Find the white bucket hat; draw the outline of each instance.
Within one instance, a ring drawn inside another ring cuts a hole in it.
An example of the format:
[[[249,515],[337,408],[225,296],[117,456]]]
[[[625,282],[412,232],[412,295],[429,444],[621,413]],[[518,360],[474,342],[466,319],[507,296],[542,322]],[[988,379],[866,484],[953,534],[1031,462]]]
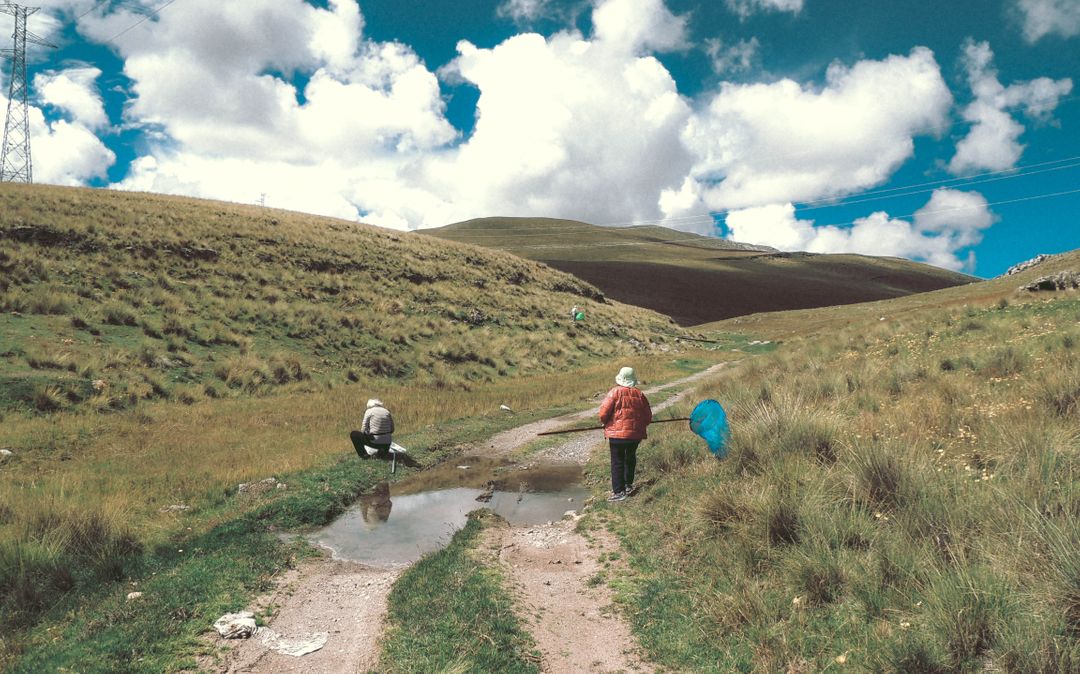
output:
[[[369,409],[375,407],[382,407],[383,405],[382,401],[378,399],[368,399],[366,406]]]
[[[636,386],[638,382],[633,368],[629,367],[622,367],[615,379],[616,384],[623,386],[630,387]]]

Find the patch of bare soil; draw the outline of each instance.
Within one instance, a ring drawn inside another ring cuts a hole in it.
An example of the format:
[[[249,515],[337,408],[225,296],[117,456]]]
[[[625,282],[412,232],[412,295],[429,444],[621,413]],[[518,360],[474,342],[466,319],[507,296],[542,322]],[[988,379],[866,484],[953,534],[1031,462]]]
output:
[[[491,545],[499,550],[499,561],[515,592],[515,607],[522,624],[533,637],[541,654],[541,670],[551,674],[571,674],[583,672],[653,672],[654,668],[642,659],[630,629],[613,607],[611,590],[597,576],[601,569],[596,548],[574,530],[576,519],[568,517],[562,521],[536,527],[497,527],[487,531]]]
[[[387,607],[387,596],[401,569],[380,569],[347,562],[322,558],[308,561],[284,577],[273,592],[257,601],[256,609],[272,608],[273,614],[266,626],[279,636],[279,643],[320,637],[320,633],[326,633],[326,642],[320,649],[302,656],[293,656],[278,652],[257,633],[251,638],[234,642],[218,640],[227,649],[220,663],[202,662],[201,670],[230,673],[262,673],[266,674],[311,672],[349,674],[368,671],[377,664],[380,649],[378,643]]]

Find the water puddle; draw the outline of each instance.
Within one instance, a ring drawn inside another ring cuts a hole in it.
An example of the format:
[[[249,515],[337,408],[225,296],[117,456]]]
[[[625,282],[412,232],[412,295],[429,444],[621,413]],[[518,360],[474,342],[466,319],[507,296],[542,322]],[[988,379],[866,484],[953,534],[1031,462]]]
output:
[[[522,466],[508,461],[468,457],[417,473],[394,485],[383,483],[330,525],[306,536],[311,543],[328,548],[335,557],[376,566],[404,566],[446,545],[456,531],[465,525],[467,512],[483,507],[489,508],[513,524],[537,524],[560,519],[567,510],[579,510],[589,491],[580,484],[581,466]]]

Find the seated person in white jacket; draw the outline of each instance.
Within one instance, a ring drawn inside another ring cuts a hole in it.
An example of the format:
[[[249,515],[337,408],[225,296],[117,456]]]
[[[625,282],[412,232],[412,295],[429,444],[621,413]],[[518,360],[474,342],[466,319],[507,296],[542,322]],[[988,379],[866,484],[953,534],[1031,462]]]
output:
[[[351,431],[350,437],[358,455],[363,459],[370,458],[365,446],[375,449],[379,458],[389,458],[394,428],[394,422],[391,414],[379,399],[369,399],[367,403],[367,408],[363,418],[362,426],[360,431]]]

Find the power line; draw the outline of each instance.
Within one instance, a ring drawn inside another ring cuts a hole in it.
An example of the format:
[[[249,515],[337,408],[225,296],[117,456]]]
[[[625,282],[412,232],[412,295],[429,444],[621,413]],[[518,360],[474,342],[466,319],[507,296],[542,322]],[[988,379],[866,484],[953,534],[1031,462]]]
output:
[[[1078,167],[1080,163],[1075,163],[1044,168],[1015,175],[1006,175],[987,178],[979,180],[973,180],[960,186],[964,187],[1017,178]],[[890,195],[885,195],[855,199],[836,204],[838,206],[844,206],[863,203],[882,199],[904,197],[935,191],[941,187],[932,187]],[[795,209],[800,211],[814,210],[831,207],[831,205],[821,205]]]
[[[1080,159],[1079,155],[1066,158],[1048,161],[1017,167],[968,176],[930,181],[863,192],[857,195],[858,200],[847,201],[830,197],[813,200],[795,202],[809,205],[797,208],[796,212],[825,207],[835,207],[872,200],[865,197],[932,185],[943,187],[948,183],[962,183],[957,185],[947,185],[951,187],[964,187],[968,185],[992,181],[992,179],[982,180],[977,179],[1006,174],[1002,179],[1017,178],[1036,173],[1030,169],[1076,161]],[[675,222],[686,220],[693,222],[716,216],[726,215],[736,209],[726,209],[702,215],[667,218],[649,221],[634,221],[634,224],[648,224],[653,225],[666,222]],[[602,226],[618,226],[625,223],[602,223]],[[1039,172],[1060,169],[1058,168],[1049,168]],[[1059,168],[1071,168],[1078,164]]]
[[[176,1],[177,0],[167,0],[166,2],[154,9],[126,28],[111,37],[107,38],[104,42],[111,42],[144,22],[150,18],[158,14]]]
[[[796,208],[797,212],[829,207],[837,207],[888,198],[908,196],[933,191],[933,188],[896,194],[889,193],[935,185],[940,186],[961,181],[969,181],[952,187],[961,187],[1029,176],[1047,172],[1080,167],[1080,155],[1060,159],[1051,160],[969,176],[902,185],[864,192],[847,201],[830,198],[799,202],[805,204],[823,204]],[[727,215],[733,208],[701,215],[686,216],[644,221],[614,222],[545,228],[544,233],[536,233],[535,227],[521,227],[499,228],[500,234],[464,234],[470,238],[505,238],[502,233],[517,231],[530,233],[512,235],[521,237],[530,236],[546,236],[548,232],[593,231],[592,227],[608,227],[622,229],[648,228],[666,223],[710,223],[714,216]],[[481,227],[455,228],[454,234],[465,232],[488,232],[491,228]]]
[[[670,243],[678,243],[691,244],[700,242],[693,239],[682,238],[669,240],[649,241],[587,243],[506,245],[501,247],[507,250],[564,248],[587,248],[637,246]],[[1045,193],[975,205],[935,209],[918,212],[919,215],[937,214],[969,210],[986,207],[1004,205],[1076,194],[1080,193],[1080,188],[1076,189],[1049,193]],[[844,222],[829,225],[837,227],[856,225],[858,221]],[[905,215],[891,216],[891,219],[900,219],[914,217],[917,213],[910,213]],[[708,237],[702,237],[706,240],[713,240]]]
[[[76,21],[84,17],[93,12],[102,6],[107,4],[113,0],[98,0],[91,8],[75,17]]]

